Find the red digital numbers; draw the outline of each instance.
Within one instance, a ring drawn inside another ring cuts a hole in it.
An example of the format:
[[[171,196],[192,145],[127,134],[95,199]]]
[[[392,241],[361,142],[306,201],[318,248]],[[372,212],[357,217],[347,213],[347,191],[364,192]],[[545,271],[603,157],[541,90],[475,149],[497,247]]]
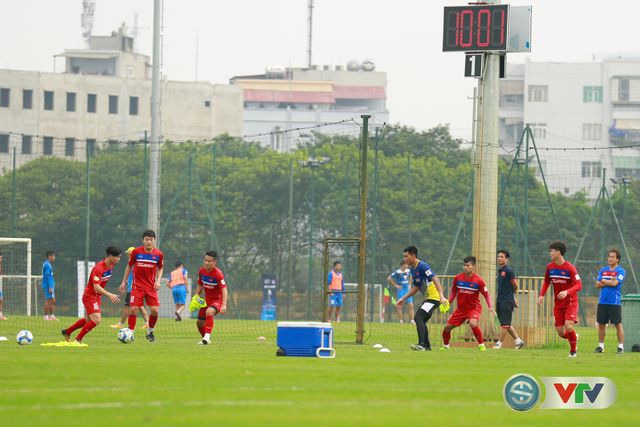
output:
[[[443,35],[443,51],[475,51],[506,50],[508,14],[508,5],[493,5],[489,6],[445,7]]]

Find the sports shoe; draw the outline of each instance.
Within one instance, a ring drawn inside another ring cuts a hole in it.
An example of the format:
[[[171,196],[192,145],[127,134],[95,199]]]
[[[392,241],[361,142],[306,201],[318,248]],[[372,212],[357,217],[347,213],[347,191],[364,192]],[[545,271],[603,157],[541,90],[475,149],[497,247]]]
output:
[[[156,340],[156,339],[153,332],[148,332],[150,333],[146,334],[146,339],[150,342],[155,342]]]
[[[617,349],[617,353],[615,354],[623,354],[624,352],[624,348],[618,347]]]
[[[203,341],[205,340],[200,340],[195,344],[199,345],[203,345]]]
[[[442,345],[444,346],[440,347],[440,350],[450,350],[450,346],[448,345]]]
[[[0,321],[8,320],[4,315],[0,315]]]
[[[117,323],[109,326],[112,328],[117,329],[121,329],[125,326],[121,323],[119,322]]]
[[[486,347],[483,343],[478,345],[479,351],[483,352],[486,351]]]
[[[577,357],[577,352],[570,352],[568,357],[573,358]]]
[[[410,346],[411,349],[415,351],[425,351],[426,349],[426,348],[419,344],[414,344]]]
[[[61,332],[61,333],[67,342],[69,342],[71,337],[69,333],[68,334],[66,329],[62,329]]]
[[[50,315],[49,320],[54,321],[58,321],[60,320],[56,318],[55,315]]]
[[[201,342],[203,345],[207,345],[211,343],[211,340],[206,338],[202,338]]]
[[[604,352],[604,348],[603,348],[599,346],[595,348],[594,352],[597,353],[602,353]]]
[[[176,319],[174,320],[178,321],[181,321],[182,319],[180,314],[177,310],[175,313]]]
[[[525,346],[525,342],[522,340],[520,340],[520,342],[515,344],[515,349],[517,350],[521,349]]]

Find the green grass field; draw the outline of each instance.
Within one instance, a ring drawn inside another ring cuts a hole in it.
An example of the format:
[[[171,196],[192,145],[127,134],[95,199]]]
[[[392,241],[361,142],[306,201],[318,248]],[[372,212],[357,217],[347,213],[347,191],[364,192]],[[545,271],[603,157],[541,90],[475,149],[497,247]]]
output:
[[[253,321],[225,321],[217,323],[213,346],[198,346],[193,321],[172,322],[162,319],[157,331],[158,342],[151,344],[139,333],[134,343],[126,346],[117,342],[108,318],[84,339],[89,348],[51,348],[40,346],[43,341],[59,341],[57,331],[72,320],[68,318],[58,322],[28,321],[36,341],[30,346],[18,346],[14,339],[16,330],[24,326],[24,322],[15,318],[0,324],[0,334],[8,337],[10,341],[0,343],[0,426],[126,426],[130,425],[317,426],[481,425],[502,426],[567,426],[636,425],[640,411],[640,353],[614,354],[613,336],[607,337],[607,353],[593,354],[594,342],[582,343],[578,359],[567,359],[567,348],[487,351],[460,348],[449,351],[413,352],[407,346],[413,342],[412,327],[405,328],[408,342],[398,341],[397,325],[377,325],[375,341],[389,346],[391,353],[381,353],[372,349],[370,340],[366,345],[336,344],[336,359],[276,357],[275,327],[273,323]],[[539,376],[605,376],[614,381],[618,389],[618,400],[610,409],[585,411],[539,410],[521,413],[509,409],[502,400],[502,388],[506,379],[519,371]],[[340,323],[337,332],[339,342],[353,336],[354,324]],[[257,341],[256,333],[264,335],[267,340]]]

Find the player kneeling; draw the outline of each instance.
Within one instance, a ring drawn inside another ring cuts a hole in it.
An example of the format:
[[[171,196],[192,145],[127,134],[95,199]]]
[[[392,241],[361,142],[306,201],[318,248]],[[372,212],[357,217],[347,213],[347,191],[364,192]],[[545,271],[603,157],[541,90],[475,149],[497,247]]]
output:
[[[216,267],[217,261],[217,253],[214,251],[207,251],[204,257],[203,266],[198,273],[198,284],[191,303],[190,308],[199,307],[197,326],[202,338],[200,344],[206,345],[211,343],[211,335],[214,325],[214,316],[226,313],[227,293],[226,285],[222,271]],[[204,304],[197,303],[204,288],[205,293]]]
[[[79,320],[69,327],[60,331],[68,342],[72,334],[75,330],[83,328],[72,343],[75,345],[80,345],[85,335],[101,322],[101,298],[103,295],[108,297],[112,303],[117,303],[120,301],[118,296],[105,290],[105,287],[111,277],[113,268],[119,261],[122,253],[118,247],[108,246],[105,251],[107,256],[101,261],[96,264],[91,271],[88,282],[86,286],[82,297],[82,301],[85,308],[86,317]]]

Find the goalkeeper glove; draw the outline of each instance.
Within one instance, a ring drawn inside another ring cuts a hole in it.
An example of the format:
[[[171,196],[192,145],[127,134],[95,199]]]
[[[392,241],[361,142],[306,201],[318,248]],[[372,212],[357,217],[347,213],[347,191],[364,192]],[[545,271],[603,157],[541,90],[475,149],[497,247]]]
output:
[[[441,313],[446,313],[448,312],[450,308],[450,304],[448,300],[445,300],[445,302],[440,304],[439,309]]]
[[[206,301],[198,295],[194,295],[189,305],[189,311],[192,312],[198,309],[202,308],[206,306]]]

